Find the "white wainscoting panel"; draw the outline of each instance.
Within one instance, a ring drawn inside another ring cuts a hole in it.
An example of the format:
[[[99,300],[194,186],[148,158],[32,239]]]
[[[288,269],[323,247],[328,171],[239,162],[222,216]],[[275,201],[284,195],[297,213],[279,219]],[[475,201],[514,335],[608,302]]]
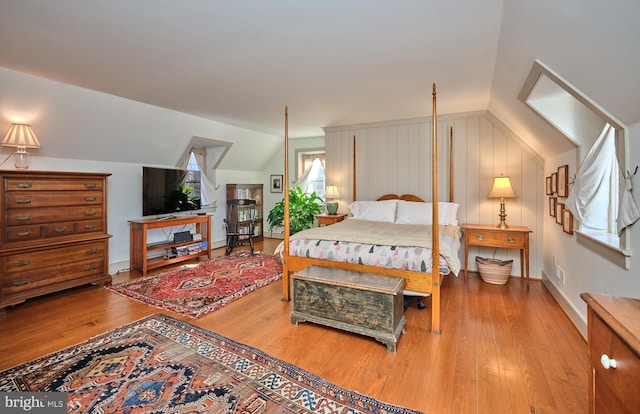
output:
[[[542,266],[542,225],[546,208],[545,184],[543,160],[489,112],[479,112],[438,116],[438,188],[440,201],[449,201],[449,135],[453,128],[454,201],[460,204],[459,217],[460,223],[499,223],[499,200],[487,199],[494,177],[501,174],[509,175],[518,198],[506,200],[507,224],[528,226],[533,232],[530,237],[530,273],[532,278],[540,278]],[[348,212],[348,204],[354,200],[353,180],[354,144],[355,138],[356,170],[356,199],[361,200],[373,200],[386,193],[414,194],[426,200],[431,201],[431,117],[325,128],[326,158],[326,182],[340,186],[340,212]],[[515,250],[473,247],[469,254],[469,268],[476,271],[475,256],[494,257],[514,260],[513,275],[520,275],[519,253]]]

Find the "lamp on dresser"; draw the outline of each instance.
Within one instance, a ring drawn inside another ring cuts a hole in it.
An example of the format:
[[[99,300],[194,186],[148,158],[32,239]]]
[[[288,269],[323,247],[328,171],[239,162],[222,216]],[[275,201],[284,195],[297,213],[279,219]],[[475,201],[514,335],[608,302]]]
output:
[[[10,147],[17,147],[14,153],[15,167],[18,169],[28,169],[29,155],[26,148],[40,148],[41,146],[37,138],[30,125],[13,123],[2,140],[0,145]]]
[[[325,190],[325,196],[326,200],[332,200],[340,197],[338,187],[334,185],[328,185]],[[329,202],[327,201],[326,204],[327,213],[330,215],[336,215],[338,208],[338,202],[333,202],[335,201]]]
[[[487,198],[501,198],[500,207],[500,222],[496,227],[503,229],[509,228],[505,221],[506,217],[505,198],[518,198],[514,191],[511,185],[509,177],[501,176],[497,177],[494,177],[494,181],[493,186]]]

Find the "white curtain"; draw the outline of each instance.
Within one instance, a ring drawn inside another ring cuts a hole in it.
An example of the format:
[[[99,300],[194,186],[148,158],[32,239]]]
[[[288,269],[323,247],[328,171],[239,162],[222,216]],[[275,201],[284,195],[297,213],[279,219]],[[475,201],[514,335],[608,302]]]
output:
[[[610,191],[612,184],[618,183],[618,203],[616,224],[618,235],[625,228],[637,221],[640,216],[631,194],[631,183],[621,171],[616,157],[615,134],[615,129],[607,124],[580,166],[570,190],[565,206],[582,225],[594,229],[609,231],[608,211],[610,210]]]
[[[314,187],[312,180],[317,180],[323,167],[321,160],[319,158],[315,158],[312,163],[304,172],[294,183],[294,187],[300,187],[304,193],[310,193],[315,191],[321,198],[324,198],[323,194],[318,194],[322,190]]]
[[[212,180],[207,173],[206,156],[207,155],[206,148],[197,148],[193,147],[190,152],[187,152],[179,162],[177,168],[186,169],[188,164],[191,152],[193,153],[198,165],[198,168],[201,174],[201,206],[203,207],[212,205],[218,199],[215,190],[215,186]]]

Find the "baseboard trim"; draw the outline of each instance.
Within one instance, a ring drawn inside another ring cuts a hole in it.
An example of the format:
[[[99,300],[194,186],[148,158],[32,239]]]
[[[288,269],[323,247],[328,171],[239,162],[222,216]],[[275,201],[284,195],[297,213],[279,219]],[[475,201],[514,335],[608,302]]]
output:
[[[554,284],[543,270],[541,273],[541,278],[544,286],[553,297],[586,341],[588,337],[587,330],[587,323],[573,306],[570,302]]]

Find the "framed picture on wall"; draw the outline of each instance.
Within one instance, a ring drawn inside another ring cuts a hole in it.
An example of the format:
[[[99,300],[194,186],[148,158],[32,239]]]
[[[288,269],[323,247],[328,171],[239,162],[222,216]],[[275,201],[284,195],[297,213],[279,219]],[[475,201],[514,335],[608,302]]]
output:
[[[573,216],[570,210],[566,209],[563,209],[563,231],[569,234],[573,234]]]
[[[556,171],[555,173],[552,173],[551,178],[551,193],[553,194],[557,194],[557,179],[558,175]]]
[[[273,193],[282,193],[283,191],[283,175],[271,175],[270,178],[270,192]]]
[[[557,193],[558,197],[568,197],[568,165],[564,165],[559,167],[557,173]]]
[[[556,203],[556,212],[555,217],[556,223],[563,225],[563,219],[564,203]]]
[[[557,216],[556,215],[556,210],[557,198],[553,197],[550,197],[549,200],[549,215],[553,217]]]
[[[545,181],[546,185],[545,189],[546,191],[546,195],[552,195],[551,177],[552,176],[548,176]]]

